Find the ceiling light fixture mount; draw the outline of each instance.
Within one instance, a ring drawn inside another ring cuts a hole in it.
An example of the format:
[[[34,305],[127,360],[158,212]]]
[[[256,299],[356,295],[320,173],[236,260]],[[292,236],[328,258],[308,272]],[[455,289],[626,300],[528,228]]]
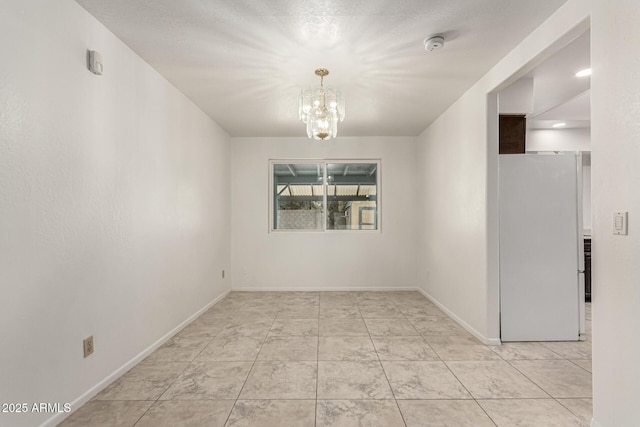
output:
[[[320,77],[320,85],[306,90],[302,90],[300,95],[299,112],[299,117],[307,126],[307,134],[309,138],[316,140],[325,141],[336,137],[337,133],[337,123],[344,120],[345,110],[345,104],[343,95],[339,90],[332,88],[325,88],[323,82],[324,77],[328,75],[330,71],[325,68],[319,68],[315,70],[315,74]]]

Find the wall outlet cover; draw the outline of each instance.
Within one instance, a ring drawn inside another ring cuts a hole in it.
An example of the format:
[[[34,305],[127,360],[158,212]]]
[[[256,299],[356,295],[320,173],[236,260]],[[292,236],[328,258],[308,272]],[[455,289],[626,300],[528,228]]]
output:
[[[91,336],[83,340],[83,348],[84,356],[85,358],[91,355],[94,351],[94,347],[93,336]]]

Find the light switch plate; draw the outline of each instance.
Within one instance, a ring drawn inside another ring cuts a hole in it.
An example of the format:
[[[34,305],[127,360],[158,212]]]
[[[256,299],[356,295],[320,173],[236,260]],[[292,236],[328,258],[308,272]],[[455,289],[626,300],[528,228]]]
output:
[[[618,212],[613,212],[613,235],[627,235],[628,225],[628,212],[624,211]]]

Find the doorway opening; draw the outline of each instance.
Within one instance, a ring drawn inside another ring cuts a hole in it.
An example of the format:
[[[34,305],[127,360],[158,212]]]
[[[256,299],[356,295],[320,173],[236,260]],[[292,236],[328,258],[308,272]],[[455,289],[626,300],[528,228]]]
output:
[[[499,205],[497,209],[499,236],[497,244],[499,252],[500,312],[501,341],[543,341],[590,340],[590,293],[591,208],[590,78],[586,70],[590,68],[590,32],[586,30],[573,36],[569,42],[547,54],[546,58],[514,78],[497,92],[495,105],[500,122],[495,164]],[[568,179],[575,179],[575,183],[566,183],[568,193],[555,201],[547,196],[563,185],[553,180],[561,175],[556,168],[570,168],[574,165],[573,173],[566,173]],[[546,184],[534,190],[533,183],[539,184],[542,180],[536,173],[555,176]],[[558,201],[563,197],[575,199],[563,208]],[[555,159],[550,157],[575,156],[574,162]],[[521,156],[524,163],[508,166],[516,158],[508,156]],[[521,207],[531,201],[530,207],[517,213],[512,207]],[[517,217],[507,226],[509,212]],[[552,253],[562,245],[567,249],[562,252]],[[536,163],[525,173],[525,164]],[[507,194],[507,187],[522,184],[511,189],[512,194]],[[562,328],[576,332],[557,333]],[[510,166],[512,172],[508,177],[507,170]],[[541,166],[553,163],[557,166]]]

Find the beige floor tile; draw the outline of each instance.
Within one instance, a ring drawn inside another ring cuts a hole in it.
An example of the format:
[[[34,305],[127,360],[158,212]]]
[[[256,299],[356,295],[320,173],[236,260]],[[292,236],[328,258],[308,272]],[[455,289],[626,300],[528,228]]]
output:
[[[435,316],[448,318],[448,316],[441,310],[434,306],[423,305],[417,306],[408,306],[400,304],[399,303],[398,307],[403,314],[407,317],[414,317],[414,318]]]
[[[583,423],[569,411],[553,399],[508,399],[506,400],[479,400],[478,402],[481,406],[499,427],[538,427],[542,426],[549,427],[585,427]]]
[[[408,318],[411,323],[418,331],[422,335],[469,335],[468,332],[454,321],[447,317],[435,316],[427,316],[429,317]]]
[[[501,360],[501,358],[488,347],[483,345],[463,345],[451,344],[437,345],[435,344],[431,346],[440,358],[445,361],[471,361],[494,360]]]
[[[296,305],[315,304],[319,304],[320,298],[320,292],[290,292],[280,297],[280,306],[291,306]]]
[[[318,361],[318,388],[317,393],[318,399],[334,400],[347,399],[392,399],[393,395],[381,366],[380,362],[366,361]]]
[[[317,416],[316,427],[351,427],[356,426],[379,427],[404,427],[405,425],[397,405],[395,401],[391,400],[319,400],[317,406]]]
[[[590,341],[583,341],[581,342],[544,342],[542,345],[566,359],[592,359],[592,345]]]
[[[534,361],[512,361],[511,364],[554,398],[591,398],[592,394],[592,387],[591,374],[567,360],[536,360]]]
[[[213,338],[205,337],[192,337],[174,336],[146,358],[150,361],[192,361],[198,356],[211,340]]]
[[[99,401],[93,400],[88,402],[77,410],[61,423],[57,427],[130,427],[134,425],[153,403],[153,401]]]
[[[422,295],[419,291],[413,290],[407,291],[392,291],[391,293],[393,301],[404,301],[411,302],[416,300],[421,301],[425,303],[430,303],[428,299]]]
[[[419,334],[409,321],[405,319],[380,319],[368,318],[364,321],[371,336],[418,336]]]
[[[319,323],[318,319],[276,319],[270,329],[269,336],[318,336]]]
[[[401,297],[391,298],[397,305],[401,305],[405,307],[418,307],[437,308],[436,305],[420,294],[415,295]]]
[[[113,383],[107,387],[93,399],[98,400],[156,400],[163,393],[164,393],[175,380],[188,366],[188,362],[175,362],[147,361],[145,360],[137,365]]]
[[[278,306],[280,310],[291,308],[309,308],[318,309],[320,305],[319,296],[314,299],[304,299],[300,298],[291,300],[281,299],[280,305]]]
[[[228,321],[220,319],[213,319],[212,321],[202,320],[198,318],[181,330],[175,337],[192,338],[196,338],[196,337],[213,339],[228,323]]]
[[[238,400],[225,427],[315,427],[315,400]]]
[[[396,305],[381,304],[379,305],[359,305],[359,309],[361,314],[363,318],[367,318],[400,319],[405,319],[404,315]]]
[[[357,306],[357,297],[355,293],[349,292],[322,292],[320,295],[320,306]]]
[[[440,360],[438,356],[422,337],[418,336],[403,336],[399,337],[372,337],[373,342],[380,360],[397,361],[435,361]]]
[[[341,318],[353,318],[358,319],[363,318],[356,304],[349,306],[327,305],[321,305],[319,313],[320,318],[338,319]]]
[[[226,421],[234,404],[234,400],[196,400],[192,401],[158,401],[150,408],[134,427],[201,427],[205,426],[210,427],[224,427]]]
[[[471,397],[459,381],[454,376],[443,362],[413,361],[403,361],[399,362],[385,361],[382,364],[396,399],[470,399]]]
[[[477,399],[523,398],[548,398],[549,396],[535,384],[506,362],[502,361],[474,361],[468,362],[452,361],[446,363],[453,373],[471,394]]]
[[[273,312],[277,312],[280,306],[280,298],[268,300],[261,300],[249,301],[242,305],[237,311],[245,312],[250,311],[270,313],[269,316]]]
[[[358,304],[387,303],[389,302],[389,293],[382,292],[376,291],[363,291],[361,292],[357,292],[356,299],[357,297]]]
[[[319,337],[318,360],[328,361],[335,360],[351,360],[355,361],[362,360],[370,360],[377,361],[378,357],[372,342],[368,336],[358,336],[348,337],[338,336]]]
[[[240,315],[240,317],[229,324],[219,332],[216,338],[222,337],[227,338],[250,337],[266,337],[273,323],[273,319],[256,319],[244,317]]]
[[[571,412],[577,417],[586,425],[590,425],[593,415],[593,404],[592,399],[557,399],[557,401]]]
[[[592,373],[592,360],[588,359],[584,359],[580,360],[573,359],[570,361],[577,365],[589,372]]]
[[[407,427],[494,427],[495,425],[478,404],[472,400],[399,400],[398,403]]]
[[[279,319],[304,319],[319,318],[319,305],[306,305],[304,306],[290,306],[282,307],[278,312],[276,318]]]
[[[215,399],[233,399],[237,398],[251,368],[252,362],[217,362],[195,361],[190,364],[165,393],[161,396],[160,400],[192,400]]]
[[[246,324],[251,322],[258,323],[263,322],[271,324],[275,318],[277,313],[277,309],[272,311],[267,315],[263,315],[259,310],[253,310],[251,311],[234,311],[233,314],[229,315],[228,318],[231,321],[229,322]]]
[[[199,355],[196,360],[213,361],[251,361],[255,360],[259,352],[264,339],[260,337],[250,337],[240,336],[236,337],[218,336],[211,341],[202,351]]]
[[[62,426],[224,426],[297,427],[354,426],[385,427],[452,426],[588,426],[592,416],[591,383],[591,341],[575,342],[510,343],[487,347],[418,292],[232,292],[63,422]]]
[[[224,320],[235,314],[241,306],[240,304],[238,307],[224,306],[217,306],[217,304],[211,308],[201,315],[200,318],[210,320],[208,319],[218,318]]]
[[[361,292],[357,291],[319,291],[321,301],[326,299],[337,298],[347,298],[356,299]]]
[[[253,367],[240,396],[241,399],[314,399],[316,395],[317,362],[301,361],[268,361],[266,362],[255,362]]]
[[[518,342],[516,343],[504,343],[498,346],[492,346],[489,348],[505,360],[546,360],[559,359],[563,358],[540,343],[536,342]]]
[[[240,309],[246,305],[247,301],[233,300],[228,298],[224,298],[224,299],[218,302],[203,314],[209,314],[214,313],[217,311],[236,311]]]
[[[422,334],[423,338],[431,345],[478,345],[482,344],[479,340],[472,335],[468,333],[463,333],[456,335],[426,335]]]
[[[317,360],[318,352],[318,337],[268,337],[263,344],[259,354],[257,360],[261,361],[272,360],[286,360],[313,361]]]
[[[235,311],[231,317],[235,319],[247,319],[271,321],[276,317],[279,312],[279,308],[276,306],[272,306],[264,307],[258,306],[256,307],[251,307],[243,308],[239,310]]]
[[[319,324],[319,336],[370,336],[364,322],[362,319],[320,319]]]

